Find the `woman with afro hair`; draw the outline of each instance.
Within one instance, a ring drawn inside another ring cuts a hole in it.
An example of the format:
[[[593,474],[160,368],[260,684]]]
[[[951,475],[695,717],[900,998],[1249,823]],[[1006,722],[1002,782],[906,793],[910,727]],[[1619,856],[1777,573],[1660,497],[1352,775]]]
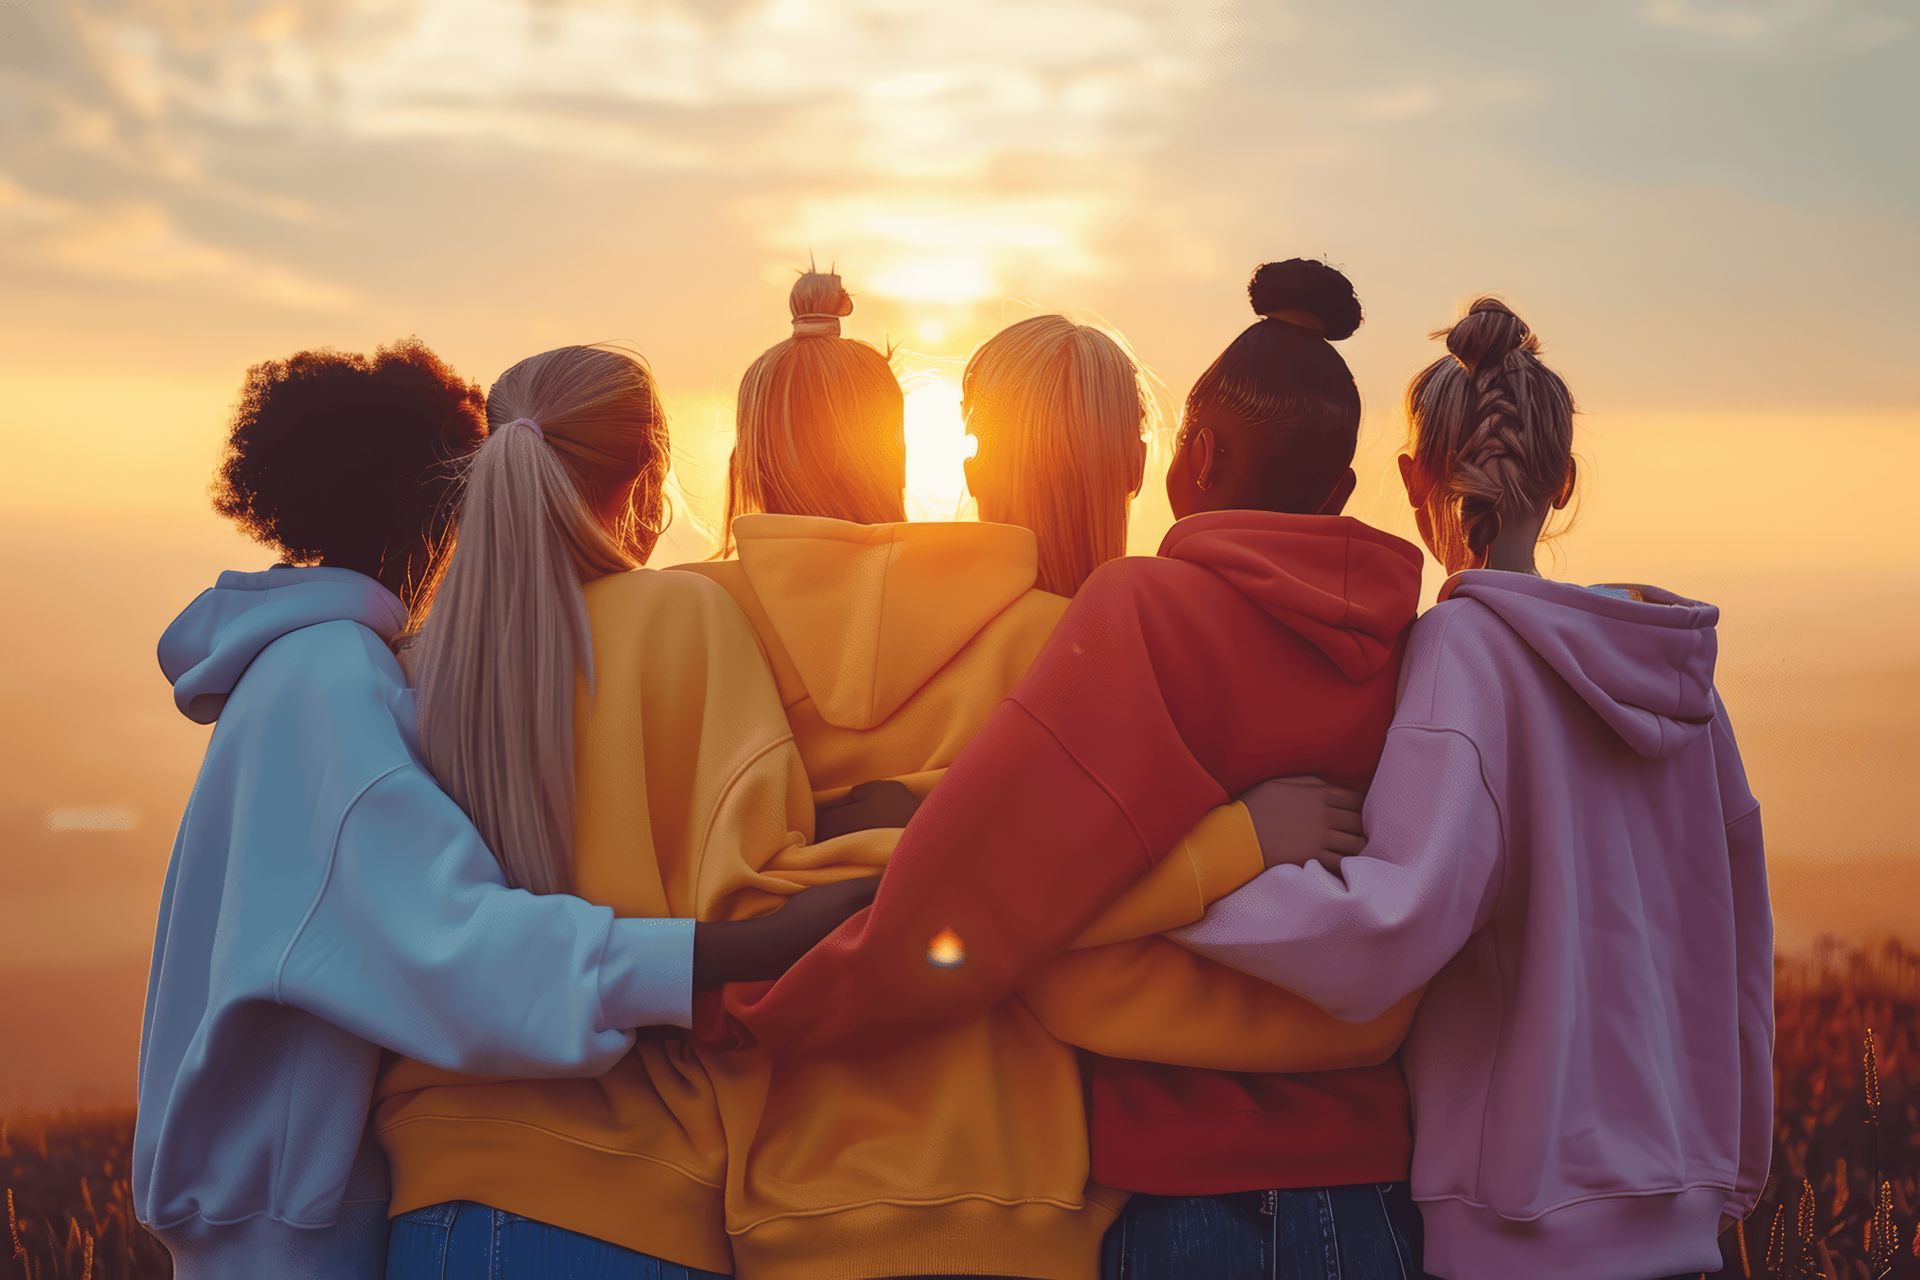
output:
[[[863,900],[860,885],[827,887],[762,920],[712,926],[684,920],[629,920],[575,897],[511,889],[494,854],[421,763],[411,692],[391,649],[447,527],[458,462],[486,438],[483,397],[416,340],[363,355],[308,350],[249,370],[214,489],[214,505],[283,561],[262,573],[226,572],[183,611],[160,639],[159,658],[182,714],[214,729],[173,849],[160,909],[142,1036],[133,1178],[138,1217],[168,1245],[179,1278],[267,1276],[377,1277],[384,1273],[388,1202],[385,1162],[366,1134],[370,1099],[383,1052],[395,1051],[449,1070],[512,1076],[595,1075],[622,1058],[642,1026],[688,1024],[693,987],[776,973]]]

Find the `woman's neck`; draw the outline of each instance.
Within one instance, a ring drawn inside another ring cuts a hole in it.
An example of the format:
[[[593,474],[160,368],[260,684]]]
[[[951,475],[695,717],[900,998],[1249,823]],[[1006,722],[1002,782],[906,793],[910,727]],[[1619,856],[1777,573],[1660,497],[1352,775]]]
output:
[[[1536,564],[1535,553],[1544,521],[1544,513],[1540,519],[1523,521],[1503,528],[1488,547],[1483,567],[1493,570],[1539,576]]]

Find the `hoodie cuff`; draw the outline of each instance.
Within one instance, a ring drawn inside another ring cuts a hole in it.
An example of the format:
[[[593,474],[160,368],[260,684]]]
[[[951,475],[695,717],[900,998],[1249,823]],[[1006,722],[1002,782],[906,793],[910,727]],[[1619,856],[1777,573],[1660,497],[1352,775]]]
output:
[[[608,936],[598,977],[602,1027],[615,1031],[652,1026],[690,1027],[692,1023],[692,996],[694,921],[687,919],[653,919],[615,918]]]

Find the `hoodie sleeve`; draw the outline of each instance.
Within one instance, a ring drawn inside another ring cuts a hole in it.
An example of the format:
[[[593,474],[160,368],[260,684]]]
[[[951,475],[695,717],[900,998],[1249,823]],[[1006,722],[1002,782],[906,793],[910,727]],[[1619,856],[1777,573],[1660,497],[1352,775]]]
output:
[[[1293,993],[1204,958],[1163,938],[1141,938],[1096,948],[1076,950],[1052,961],[1041,975],[1022,989],[1021,998],[1054,1038],[1107,1057],[1232,1072],[1305,1073],[1378,1065],[1396,1053],[1411,1023],[1419,995],[1410,995],[1373,1022],[1341,1022]]]
[[[450,1071],[508,1076],[595,1075],[612,1066],[631,1047],[635,1026],[690,1022],[692,923],[684,920],[616,920],[611,910],[567,895],[535,895],[505,886],[496,861],[458,807],[417,767],[404,764],[385,773],[360,793],[341,820],[323,887],[281,958],[275,977],[275,999],[317,1015],[375,1044]]]
[[[1738,1024],[1740,1049],[1741,1121],[1740,1163],[1733,1211],[1742,1218],[1752,1212],[1764,1188],[1771,1162],[1775,1117],[1773,1089],[1774,1010],[1773,987],[1774,958],[1773,929],[1760,807],[1749,788],[1724,707],[1717,708],[1713,729],[1724,811],[1731,816],[1726,829],[1734,910],[1736,962],[1739,985]]]
[[[1454,730],[1407,724],[1391,731],[1365,806],[1366,851],[1342,860],[1337,874],[1316,864],[1275,866],[1214,906],[1202,922],[1169,935],[1202,955],[1294,992],[1345,1021],[1375,1020],[1432,978],[1491,914],[1503,841],[1501,816],[1472,741]],[[1366,962],[1328,963],[1328,956],[1366,957]]]
[[[1073,943],[1074,948],[1098,948],[1106,944],[1144,938],[1198,922],[1211,904],[1252,880],[1265,869],[1264,856],[1248,810],[1238,802],[1211,810],[1168,854],[1101,913]]]
[[[1397,1051],[1419,1000],[1411,995],[1378,1019],[1365,1023],[1340,1022],[1295,994],[1205,958],[1156,935],[1200,921],[1210,904],[1251,881],[1265,866],[1247,806],[1237,803],[1214,809],[1158,864],[1100,916],[1074,943],[1074,950],[1054,959],[1021,990],[1021,998],[1057,1039],[1108,1057],[1238,1072],[1300,1073],[1377,1065]]]

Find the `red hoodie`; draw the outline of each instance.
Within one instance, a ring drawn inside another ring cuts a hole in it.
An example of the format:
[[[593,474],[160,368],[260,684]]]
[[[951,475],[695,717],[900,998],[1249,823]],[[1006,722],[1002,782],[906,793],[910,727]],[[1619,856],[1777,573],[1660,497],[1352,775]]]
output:
[[[1158,557],[1112,561],[1087,580],[1033,668],[964,751],[900,838],[874,903],[806,955],[778,983],[730,987],[724,1003],[733,1025],[720,1038],[790,1053],[837,1052],[940,1025],[1010,997],[1212,808],[1270,777],[1309,773],[1359,783],[1374,770],[1392,714],[1399,656],[1417,604],[1421,557],[1412,545],[1349,518],[1232,511],[1189,517],[1170,530]],[[1098,1059],[1090,1063],[1095,1179],[1125,1189],[1174,1195],[1404,1179],[1411,1145],[1405,1086],[1396,1065],[1307,1076],[1261,1077]],[[965,960],[953,968],[930,962],[929,942],[949,930],[960,938]]]

